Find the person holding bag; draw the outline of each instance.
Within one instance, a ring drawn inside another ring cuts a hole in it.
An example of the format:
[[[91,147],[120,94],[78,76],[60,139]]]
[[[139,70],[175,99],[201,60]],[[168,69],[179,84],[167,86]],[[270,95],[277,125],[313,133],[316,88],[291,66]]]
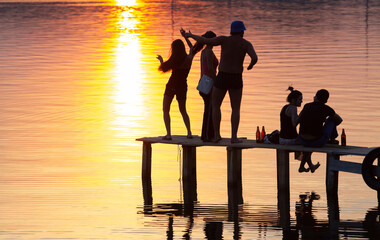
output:
[[[213,83],[216,77],[216,70],[219,62],[215,55],[213,51],[213,45],[206,45],[206,47],[202,50],[201,55],[200,63],[201,67],[201,78],[197,88],[201,97],[203,98],[204,104],[204,109],[202,129],[201,139],[205,142],[211,141],[214,137],[214,132],[212,114],[212,91]],[[216,37],[215,33],[211,31],[208,31],[201,37],[210,38]]]

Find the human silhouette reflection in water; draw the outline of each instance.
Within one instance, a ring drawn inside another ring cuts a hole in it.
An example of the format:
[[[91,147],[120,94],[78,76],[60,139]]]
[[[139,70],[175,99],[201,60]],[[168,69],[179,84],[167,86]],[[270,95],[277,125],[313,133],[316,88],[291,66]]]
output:
[[[194,219],[193,216],[189,216],[191,217],[188,217],[188,220],[186,230],[184,236],[183,234],[183,239],[186,240],[190,240],[191,238],[191,234],[194,223]]]
[[[204,230],[206,237],[207,240],[222,240],[223,238],[223,223],[221,222],[207,222],[204,228]]]
[[[299,196],[300,200],[296,203],[296,219],[297,223],[296,226],[298,230],[301,230],[302,236],[302,238],[307,237],[308,234],[312,234],[312,228],[316,225],[316,221],[312,213],[312,205],[314,200],[319,200],[321,196],[313,192],[311,194],[305,193],[307,194],[300,194]]]

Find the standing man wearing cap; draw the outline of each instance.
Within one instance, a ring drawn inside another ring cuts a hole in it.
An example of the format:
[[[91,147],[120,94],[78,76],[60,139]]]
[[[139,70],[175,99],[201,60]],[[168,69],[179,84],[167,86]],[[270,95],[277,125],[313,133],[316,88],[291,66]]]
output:
[[[212,103],[213,118],[215,135],[214,142],[218,142],[222,139],[220,133],[221,112],[220,108],[227,91],[229,93],[232,111],[231,118],[231,126],[232,130],[231,137],[231,143],[239,143],[242,141],[237,137],[237,133],[240,119],[240,110],[242,95],[242,90],[243,84],[242,79],[243,65],[246,54],[250,55],[251,61],[246,70],[250,70],[257,63],[258,58],[252,44],[243,38],[246,29],[242,21],[233,21],[231,27],[230,36],[220,36],[212,38],[205,38],[201,36],[195,35],[190,32],[183,34],[187,37],[191,37],[198,42],[214,46],[221,45],[221,53],[219,71],[213,88]]]

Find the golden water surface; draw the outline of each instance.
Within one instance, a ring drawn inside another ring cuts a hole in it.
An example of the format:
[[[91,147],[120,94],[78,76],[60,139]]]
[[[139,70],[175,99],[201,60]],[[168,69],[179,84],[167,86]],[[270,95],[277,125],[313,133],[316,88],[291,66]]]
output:
[[[235,20],[244,20],[246,27],[245,38],[252,42],[259,57],[259,62],[252,70],[243,72],[244,84],[239,137],[254,138],[256,126],[265,126],[267,133],[279,128],[279,113],[288,93],[286,89],[290,85],[303,92],[304,103],[311,102],[317,89],[326,88],[331,92],[328,104],[345,119],[338,131],[345,127],[348,145],[376,147],[380,145],[380,99],[378,95],[380,88],[380,30],[379,3],[370,1],[253,1],[243,0],[221,1],[180,1],[118,0],[114,2],[64,2],[0,3],[0,102],[2,107],[0,121],[0,239],[214,239],[206,235],[206,227],[212,222],[221,222],[223,239],[283,239],[283,232],[277,225],[277,190],[275,150],[243,150],[243,218],[238,224],[240,232],[236,234],[236,223],[228,221],[226,148],[207,147],[197,149],[198,214],[193,220],[181,215],[173,217],[170,213],[142,215],[143,200],[141,178],[141,142],[135,142],[136,138],[148,136],[163,136],[165,132],[162,116],[162,101],[165,85],[170,75],[158,72],[157,53],[168,58],[171,41],[181,37],[178,29],[182,27],[198,35],[212,29],[217,35],[229,35],[229,23]],[[360,224],[369,210],[377,206],[376,192],[370,189],[358,174],[339,173],[339,202],[341,222],[359,223],[360,227],[351,231],[341,227],[337,239],[367,238],[368,234]],[[152,176],[153,204],[180,204],[183,200],[181,185],[181,147],[156,144],[153,148]],[[290,160],[290,203],[292,226],[296,226],[295,208],[300,194],[315,192],[321,196],[313,205],[313,216],[319,227],[329,220],[325,188],[325,154],[313,154],[313,161],[321,163],[321,168],[313,174],[297,172],[299,162]],[[200,77],[199,58],[197,54],[188,78],[187,106],[193,133],[200,136],[204,103],[195,88]],[[178,104],[174,100],[171,111],[173,135],[186,135],[186,130],[178,110]],[[227,95],[222,107],[222,137],[230,137],[230,107]],[[348,157],[348,161],[362,162],[362,157]],[[219,59],[220,48],[215,46],[214,50]]]

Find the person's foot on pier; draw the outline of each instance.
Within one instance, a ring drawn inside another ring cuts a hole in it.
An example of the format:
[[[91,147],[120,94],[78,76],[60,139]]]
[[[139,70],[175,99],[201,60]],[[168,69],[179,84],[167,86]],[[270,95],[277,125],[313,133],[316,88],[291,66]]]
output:
[[[310,166],[311,173],[314,173],[316,169],[318,169],[320,165],[319,161],[318,163],[314,165],[311,167]]]
[[[167,135],[163,137],[162,136],[162,140],[168,140],[168,141],[172,140],[172,139],[171,135]]]
[[[244,141],[238,138],[231,138],[231,142],[232,144],[237,143],[241,143]]]
[[[299,173],[305,172],[309,172],[310,169],[309,168],[301,167],[298,169]]]
[[[193,138],[192,134],[188,134],[187,137],[187,139],[192,139]]]

